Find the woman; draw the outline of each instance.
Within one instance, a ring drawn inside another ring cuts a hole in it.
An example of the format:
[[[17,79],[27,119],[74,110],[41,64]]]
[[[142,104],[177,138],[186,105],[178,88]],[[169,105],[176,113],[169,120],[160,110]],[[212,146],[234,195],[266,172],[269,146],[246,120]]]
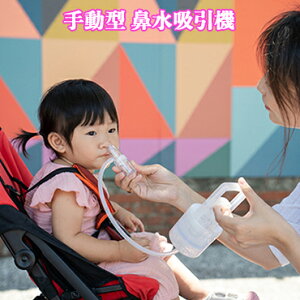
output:
[[[244,217],[232,216],[230,212],[222,208],[215,208],[216,219],[224,230],[218,240],[226,246],[245,258],[267,269],[275,268],[290,262],[300,273],[300,185],[285,199],[279,204],[272,208],[259,198],[243,178],[239,178],[239,183],[250,205],[250,210]],[[292,128],[300,128],[300,11],[292,11],[281,14],[273,19],[268,26],[260,36],[258,50],[263,61],[265,75],[258,84],[258,89],[261,94],[271,121],[285,127],[288,132]],[[203,202],[205,199],[191,189],[176,176],[160,165],[143,166],[135,165],[139,175],[126,177],[116,167],[116,183],[125,190],[131,190],[144,199],[154,201],[170,203],[184,212],[192,203]],[[286,139],[283,153],[284,154],[288,143]]]

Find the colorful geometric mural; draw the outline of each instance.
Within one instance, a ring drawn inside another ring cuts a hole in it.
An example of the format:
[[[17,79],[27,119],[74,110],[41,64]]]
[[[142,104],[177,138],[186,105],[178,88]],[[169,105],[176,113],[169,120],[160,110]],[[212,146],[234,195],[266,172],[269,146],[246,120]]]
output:
[[[279,12],[289,9],[287,1],[281,4],[270,0],[257,1],[229,0],[88,0],[33,0],[1,0],[0,5],[0,92],[1,98],[0,125],[11,139],[20,128],[30,131],[38,131],[37,110],[42,93],[55,83],[70,78],[87,78],[95,81],[108,90],[115,102],[120,120],[121,150],[131,159],[143,164],[154,163],[162,164],[180,176],[193,177],[265,176],[269,166],[281,150],[282,130],[270,122],[255,86],[261,75],[255,57],[255,42],[264,23]],[[130,28],[135,9],[147,10],[151,15],[156,15],[161,9],[171,14],[177,11],[192,11],[226,9],[233,9],[236,17],[236,31],[163,30],[85,31],[80,23],[75,31],[70,31],[67,24],[63,24],[63,13],[76,10],[86,11],[97,8],[106,11],[126,9],[126,27]],[[30,160],[24,159],[32,172],[36,172],[51,154],[38,138],[29,145]],[[297,143],[292,142],[286,164],[282,174],[286,176],[296,176],[300,173],[292,162],[300,153]]]

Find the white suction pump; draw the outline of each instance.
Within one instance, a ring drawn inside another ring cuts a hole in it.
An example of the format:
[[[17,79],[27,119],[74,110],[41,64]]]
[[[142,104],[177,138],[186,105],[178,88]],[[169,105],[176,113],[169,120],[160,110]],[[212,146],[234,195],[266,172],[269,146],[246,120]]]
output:
[[[223,230],[216,221],[213,208],[218,205],[226,207],[232,211],[245,199],[245,196],[237,183],[227,182],[228,183],[223,183],[212,193],[208,199],[201,204],[199,203],[192,204],[189,208],[171,229],[169,233],[170,240],[179,252],[189,257],[196,257],[200,255],[214,240],[220,236]],[[229,191],[239,192],[231,202],[221,196],[225,193]]]
[[[128,160],[125,155],[120,152],[117,148],[112,145],[111,144],[108,148],[113,158],[108,159],[103,165],[99,172],[98,179],[98,186],[100,197],[101,202],[106,213],[109,219],[121,236],[126,240],[133,246],[139,250],[147,254],[154,256],[169,256],[178,253],[178,250],[174,250],[166,252],[159,252],[148,249],[142,246],[130,238],[126,232],[122,228],[112,215],[106,202],[103,190],[103,175],[106,168],[113,162],[127,175],[131,174],[136,171],[132,165]]]

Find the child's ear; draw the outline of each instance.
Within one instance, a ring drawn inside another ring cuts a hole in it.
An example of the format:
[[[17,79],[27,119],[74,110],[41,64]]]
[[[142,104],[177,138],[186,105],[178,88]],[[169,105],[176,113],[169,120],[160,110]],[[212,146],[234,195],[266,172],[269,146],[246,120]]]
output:
[[[66,148],[67,144],[64,138],[59,134],[55,132],[51,132],[48,136],[48,141],[53,150],[54,150],[59,153],[62,154],[66,151]]]

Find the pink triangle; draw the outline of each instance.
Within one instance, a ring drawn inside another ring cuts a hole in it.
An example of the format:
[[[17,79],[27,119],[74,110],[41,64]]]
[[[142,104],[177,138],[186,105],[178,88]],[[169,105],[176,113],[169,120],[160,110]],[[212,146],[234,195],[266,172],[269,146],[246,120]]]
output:
[[[19,3],[15,0],[11,0],[7,1],[0,1],[0,37],[19,38],[29,38],[36,39],[41,38],[37,30],[31,21],[29,17],[25,12]]]
[[[119,46],[118,46],[102,65],[93,77],[92,80],[96,82],[102,86],[104,88],[105,88],[112,98],[116,107],[117,107],[118,110],[119,97],[120,83],[119,85],[120,77],[120,51]]]
[[[120,146],[121,151],[131,160],[133,160],[140,164],[144,163],[146,161],[152,157],[157,153],[161,151],[175,140],[170,138],[171,139],[121,139]]]
[[[230,140],[227,138],[212,138],[196,139],[192,139],[186,138],[188,139],[177,139],[176,143],[175,158],[175,168],[177,176],[181,176],[204,160],[222,146]]]

